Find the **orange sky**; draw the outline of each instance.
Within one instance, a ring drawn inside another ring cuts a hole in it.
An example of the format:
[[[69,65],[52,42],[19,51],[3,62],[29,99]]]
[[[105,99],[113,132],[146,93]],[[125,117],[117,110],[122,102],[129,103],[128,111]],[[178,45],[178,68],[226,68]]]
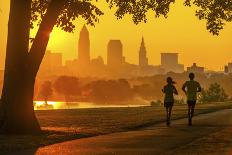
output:
[[[116,20],[113,14],[114,12],[109,10],[104,2],[100,2],[99,6],[104,11],[105,15],[100,18],[100,23],[97,23],[95,27],[89,27],[91,44],[91,57],[93,58],[100,55],[106,60],[106,47],[109,39],[120,39],[123,44],[124,55],[129,63],[138,63],[138,52],[142,36],[144,36],[148,54],[149,63],[157,65],[160,64],[160,52],[176,52],[180,53],[179,62],[185,64],[185,68],[194,62],[209,69],[220,70],[227,63],[232,61],[232,46],[231,42],[232,28],[232,23],[227,24],[224,30],[222,30],[220,36],[213,36],[208,32],[206,30],[204,21],[199,21],[194,15],[194,9],[192,8],[184,7],[181,0],[177,0],[175,4],[171,8],[168,19],[160,18],[155,20],[153,13],[149,11],[148,18],[148,23],[142,23],[136,26],[131,20],[131,15],[121,20]],[[73,59],[77,57],[77,43],[79,36],[79,32],[84,23],[82,20],[78,20],[76,29],[74,33],[67,33],[60,31],[62,30],[55,29],[49,42],[48,49],[57,52],[62,52],[65,59]],[[0,1],[0,6],[1,10],[0,15],[1,22],[0,43],[0,68],[3,68],[7,28],[7,21],[9,6],[8,2],[4,1]],[[33,30],[31,35],[35,35],[35,30]]]

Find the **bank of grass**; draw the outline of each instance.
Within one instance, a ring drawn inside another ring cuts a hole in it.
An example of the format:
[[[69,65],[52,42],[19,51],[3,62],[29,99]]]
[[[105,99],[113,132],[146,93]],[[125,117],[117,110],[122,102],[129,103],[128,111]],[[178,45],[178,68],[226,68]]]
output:
[[[43,134],[39,135],[24,136],[20,136],[0,135],[0,154],[11,151],[33,148],[37,148],[37,147],[65,141],[70,140],[87,137],[116,132],[120,132],[124,131],[141,129],[155,124],[160,123],[165,121],[165,109],[161,106],[157,106],[153,107],[134,107],[112,108],[103,108],[83,109],[55,110],[39,111],[35,111],[43,130]],[[195,114],[195,115],[212,112],[224,109],[232,108],[232,103],[228,102],[226,103],[197,104]],[[173,109],[172,119],[176,119],[185,118],[187,113],[187,109],[186,105],[176,105]]]

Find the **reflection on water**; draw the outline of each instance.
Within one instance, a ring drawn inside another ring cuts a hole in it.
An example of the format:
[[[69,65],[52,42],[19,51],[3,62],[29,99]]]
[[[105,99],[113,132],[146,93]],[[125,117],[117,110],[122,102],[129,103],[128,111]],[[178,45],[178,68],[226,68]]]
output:
[[[145,103],[143,104],[137,104],[133,105],[127,104],[120,105],[114,104],[99,104],[88,102],[71,102],[65,103],[67,102],[48,101],[46,105],[45,102],[46,101],[34,101],[34,109],[37,110],[43,110],[60,109],[71,109],[88,108],[99,108],[116,107],[135,107],[146,106],[150,105]]]

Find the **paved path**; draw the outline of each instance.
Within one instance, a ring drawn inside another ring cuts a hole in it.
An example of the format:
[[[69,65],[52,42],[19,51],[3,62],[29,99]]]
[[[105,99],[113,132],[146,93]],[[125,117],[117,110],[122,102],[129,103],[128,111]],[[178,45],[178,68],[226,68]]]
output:
[[[187,119],[183,119],[177,120],[172,122],[171,127],[166,127],[164,123],[160,124],[147,128],[141,130],[117,133],[89,138],[87,138],[65,142],[44,147],[42,147],[37,150],[25,152],[22,154],[26,154],[47,155],[53,154],[58,155],[90,155],[101,154],[106,155],[110,154],[129,155],[145,155],[168,154],[172,154],[172,151],[176,150],[181,149],[181,147],[190,143],[195,140],[219,131],[226,128],[230,127],[232,124],[232,110],[224,110],[208,114],[203,114],[195,117],[193,121],[193,126],[187,126]]]

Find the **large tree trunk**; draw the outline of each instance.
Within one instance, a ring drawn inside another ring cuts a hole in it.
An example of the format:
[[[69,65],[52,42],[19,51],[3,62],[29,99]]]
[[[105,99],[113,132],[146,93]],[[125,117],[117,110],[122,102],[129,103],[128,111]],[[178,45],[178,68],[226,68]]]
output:
[[[55,24],[61,9],[65,2],[65,0],[52,0],[49,6],[46,14],[43,19],[33,44],[29,53],[28,52],[30,25],[30,14],[31,0],[11,0],[11,4],[9,20],[8,31],[8,36],[5,68],[4,81],[2,95],[2,99],[4,114],[0,126],[0,132],[10,134],[32,134],[41,132],[40,127],[35,115],[34,110],[33,104],[34,86],[36,75],[43,58],[49,38],[49,34],[50,34]]]
[[[33,104],[33,90],[35,78],[31,77],[31,73],[28,67],[28,49],[29,43],[30,21],[30,14],[31,0],[11,0],[10,9],[9,21],[8,26],[8,35],[6,55],[5,66],[4,81],[2,95],[2,99],[4,114],[3,120],[1,126],[1,133],[11,133],[15,134],[22,133],[36,133],[40,132],[40,127],[34,113]]]

